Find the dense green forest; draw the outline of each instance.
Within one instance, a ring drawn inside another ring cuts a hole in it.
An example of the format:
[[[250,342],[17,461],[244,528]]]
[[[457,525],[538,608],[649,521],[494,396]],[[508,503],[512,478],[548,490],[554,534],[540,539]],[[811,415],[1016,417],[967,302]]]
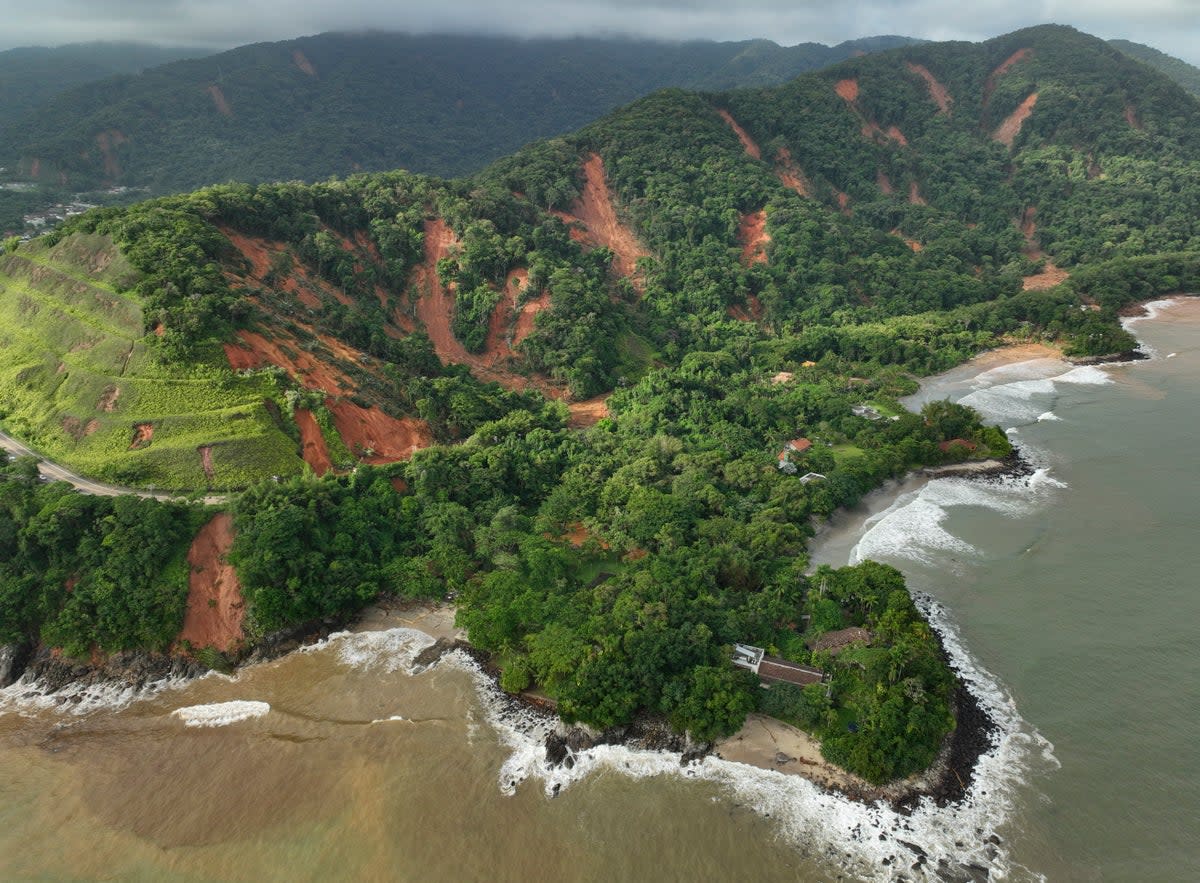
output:
[[[445,176],[466,174],[534,139],[568,131],[661,86],[714,88],[777,83],[860,52],[889,48],[914,41],[898,37],[865,38],[830,47],[812,42],[784,48],[768,41],[663,43],[623,39],[536,39],[371,33],[321,35],[276,43],[262,43],[83,85],[31,110],[15,127],[0,127],[0,158],[30,174],[37,158],[36,180],[54,182],[60,171],[77,190],[103,182],[150,187],[159,194],[224,181],[312,180],[362,170],[408,169]]]
[[[874,564],[807,575],[806,543],[818,520],[914,467],[1009,454],[1007,437],[969,409],[937,402],[912,415],[897,404],[921,375],[947,368],[1005,340],[1056,340],[1077,357],[1122,355],[1135,345],[1116,317],[1131,302],[1200,285],[1200,141],[1195,101],[1166,77],[1071,28],[1040,27],[979,44],[923,44],[855,59],[777,87],[726,92],[658,91],[570,135],[533,144],[471,178],[448,181],[397,171],[308,184],[230,184],[85,215],[0,259],[0,334],[20,357],[0,397],[0,413],[62,459],[117,470],[167,449],[200,469],[196,451],[244,451],[227,432],[257,413],[279,454],[231,504],[251,640],[291,624],[350,612],[379,595],[455,598],[472,642],[495,655],[506,690],[538,685],[565,718],[605,727],[650,711],[705,740],[731,732],[757,707],[818,733],[827,757],[876,782],[925,767],[952,724],[952,678],[895,570]],[[727,660],[732,642],[748,642],[830,673],[829,690],[762,689]],[[194,381],[237,402],[236,419],[209,404],[209,423],[135,411]],[[429,433],[417,450],[376,457],[346,415]],[[45,591],[34,613],[15,606],[7,631],[61,641],[54,627],[74,599]],[[301,433],[307,412],[338,470],[320,480],[303,468],[317,442]],[[873,641],[837,654],[810,648],[827,631],[867,628]],[[54,315],[81,327],[70,339],[50,332]],[[253,464],[244,460],[227,485],[245,486]],[[100,346],[125,358],[99,365]],[[31,515],[17,515],[12,533],[27,531]]]
[[[1191,94],[1200,96],[1200,68],[1152,47],[1126,40],[1114,39],[1107,42],[1125,54],[1147,64],[1165,74],[1178,83]]]
[[[133,42],[91,42],[48,47],[21,47],[0,51],[0,133],[11,136],[10,130],[22,117],[62,93],[79,86],[118,75],[135,75],[146,69],[187,58],[203,57],[211,52],[200,48],[165,47]]]

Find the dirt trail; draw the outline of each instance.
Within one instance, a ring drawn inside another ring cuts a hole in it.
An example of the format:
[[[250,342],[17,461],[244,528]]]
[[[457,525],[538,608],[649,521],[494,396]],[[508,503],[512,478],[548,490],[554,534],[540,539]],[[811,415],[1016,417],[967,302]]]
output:
[[[225,560],[235,536],[232,516],[228,513],[221,513],[208,522],[196,536],[189,551],[188,562],[190,566],[188,599],[183,626],[177,640],[189,642],[193,648],[212,647],[223,652],[235,647],[243,638],[242,624],[244,615],[244,605],[236,570]]]
[[[925,66],[907,61],[906,66],[908,70],[919,75],[925,82],[930,96],[938,106],[940,113],[951,114],[950,107],[953,101],[947,90]]]
[[[802,196],[812,197],[812,186],[802,171],[794,161],[787,147],[780,147],[776,157],[776,175],[783,184]]]
[[[1009,71],[1015,64],[1033,55],[1033,50],[1029,48],[1022,48],[1017,50],[991,72],[985,83],[983,95],[984,108],[988,105],[998,79]]]
[[[738,232],[738,238],[742,246],[741,260],[744,265],[749,266],[754,264],[767,262],[766,246],[771,240],[766,228],[767,220],[765,209],[746,214],[741,217]]]
[[[336,429],[352,453],[368,464],[384,464],[409,459],[415,451],[428,447],[433,443],[432,433],[425,421],[410,417],[396,419],[375,407],[363,408],[348,401],[341,401],[329,405]]]
[[[574,429],[580,429],[589,427],[610,415],[607,405],[608,393],[594,398],[569,404],[570,416],[568,422],[568,427]]]
[[[232,117],[233,113],[231,108],[219,85],[213,84],[208,87],[205,91],[210,95],[217,111],[224,116],[228,117]]]
[[[746,154],[759,161],[762,157],[761,150],[754,140],[748,134],[734,119],[728,110],[722,109],[718,109],[718,113],[734,132],[744,147]]]
[[[302,457],[318,477],[324,475],[332,469],[332,462],[325,441],[315,417],[309,409],[297,408],[295,412],[295,421],[300,432],[302,447]]]
[[[994,132],[992,136],[994,140],[1011,148],[1015,138],[1020,131],[1025,120],[1029,117],[1038,98],[1038,92],[1033,92],[1006,118]]]

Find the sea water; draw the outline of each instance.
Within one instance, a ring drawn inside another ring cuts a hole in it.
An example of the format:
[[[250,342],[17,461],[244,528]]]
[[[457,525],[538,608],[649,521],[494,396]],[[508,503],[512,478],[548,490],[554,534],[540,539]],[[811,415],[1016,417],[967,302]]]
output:
[[[548,767],[540,744],[549,724],[538,715],[514,712],[467,656],[454,652],[427,670],[414,662],[433,639],[409,628],[337,635],[309,650],[237,673],[131,691],[93,689],[49,697],[29,683],[0,691],[0,878],[162,880],[366,879],[431,880],[921,879],[935,866],[986,868],[993,878],[1065,880],[1187,880],[1200,878],[1200,649],[1196,642],[1200,612],[1200,480],[1193,451],[1200,420],[1200,309],[1186,301],[1132,327],[1158,357],[1132,365],[1076,368],[1050,358],[985,369],[967,366],[929,382],[911,404],[944,395],[973,404],[1005,428],[1037,469],[1031,477],[988,482],[953,478],[900,483],[839,517],[813,548],[815,559],[837,564],[872,556],[900,567],[944,637],[951,659],[998,726],[966,800],[957,807],[920,806],[909,815],[824,793],[803,779],[710,758],[684,767],[677,755],[606,746],[577,754],[571,767]]]

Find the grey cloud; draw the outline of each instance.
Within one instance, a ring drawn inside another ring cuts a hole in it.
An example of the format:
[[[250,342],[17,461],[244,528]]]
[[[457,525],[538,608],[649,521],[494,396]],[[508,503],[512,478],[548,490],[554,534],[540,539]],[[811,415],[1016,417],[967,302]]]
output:
[[[133,39],[175,44],[227,47],[263,40],[276,40],[331,30],[384,29],[423,32],[444,31],[501,33],[522,36],[565,36],[583,34],[626,34],[666,39],[705,38],[723,40],[765,37],[787,45],[808,40],[833,43],[862,36],[892,33],[938,39],[983,39],[1028,25],[1051,21],[1070,24],[1105,38],[1122,37],[1147,43],[1200,64],[1200,0],[994,0],[853,0],[839,3],[825,0],[519,0],[498,3],[492,0],[287,0],[46,0],[6,10],[0,48],[30,44],[51,45],[91,39]]]

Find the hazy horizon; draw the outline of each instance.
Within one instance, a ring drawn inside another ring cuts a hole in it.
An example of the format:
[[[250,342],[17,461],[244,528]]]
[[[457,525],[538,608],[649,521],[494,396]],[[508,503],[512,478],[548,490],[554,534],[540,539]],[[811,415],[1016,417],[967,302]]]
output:
[[[9,10],[0,49],[59,46],[73,43],[130,41],[219,52],[252,43],[292,39],[332,31],[365,31],[517,37],[626,37],[665,41],[766,39],[787,46],[813,41],[830,45],[864,37],[896,35],[933,40],[984,40],[1026,27],[1053,22],[1072,26],[1103,39],[1121,38],[1147,44],[1195,64],[1200,64],[1200,3],[1195,0],[1097,0],[1083,8],[1054,1],[1014,3],[989,0],[967,6],[942,0],[858,0],[837,6],[811,0],[654,0],[648,5],[636,0],[521,0],[500,5],[476,0],[463,0],[434,6],[385,0],[343,0],[300,3],[296,0],[263,0],[252,7],[223,0],[111,0],[102,5],[76,0],[50,0],[37,6]]]

